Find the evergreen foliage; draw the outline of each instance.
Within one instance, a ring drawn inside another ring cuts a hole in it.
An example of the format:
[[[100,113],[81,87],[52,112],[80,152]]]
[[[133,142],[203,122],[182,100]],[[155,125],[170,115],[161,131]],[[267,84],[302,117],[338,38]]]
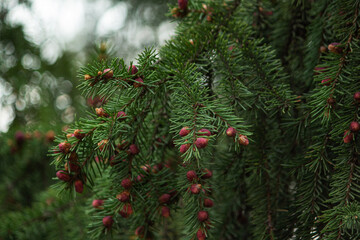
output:
[[[73,225],[69,234],[80,234],[73,239],[81,239],[86,230],[86,239],[330,239],[360,239],[360,197],[359,126],[350,123],[359,121],[360,87],[359,11],[360,0],[283,1],[221,0],[211,1],[199,0],[179,1],[179,5],[170,4],[171,15],[179,20],[175,36],[158,51],[148,47],[137,57],[136,62],[127,63],[120,58],[92,62],[79,70],[80,89],[86,98],[102,96],[101,106],[94,107],[56,138],[56,144],[50,151],[59,180],[53,187],[61,196],[76,195],[80,205],[86,197],[85,210],[78,216],[88,221],[87,227]],[[70,209],[60,214],[78,213],[78,209]],[[28,214],[38,215],[37,206]],[[41,226],[52,231],[47,221]],[[75,222],[74,216],[67,221]]]

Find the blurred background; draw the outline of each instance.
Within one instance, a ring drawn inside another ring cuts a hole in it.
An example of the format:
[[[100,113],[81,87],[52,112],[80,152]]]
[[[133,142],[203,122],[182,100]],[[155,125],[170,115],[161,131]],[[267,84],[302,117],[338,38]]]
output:
[[[105,54],[108,57],[121,57],[128,61],[133,60],[144,47],[163,45],[174,31],[175,23],[164,16],[168,12],[167,0],[157,0],[153,1],[139,0],[32,0],[25,1],[15,0],[2,0],[0,4],[0,93],[1,105],[0,132],[8,132],[10,125],[23,126],[32,126],[39,121],[55,126],[60,122],[69,123],[74,120],[74,114],[78,106],[86,103],[74,89],[76,82],[75,76],[79,67]],[[43,112],[47,108],[46,114],[38,111]]]
[[[47,208],[47,214],[53,210],[59,215],[52,207],[60,202],[51,190],[45,190],[54,182],[55,170],[50,166],[51,160],[47,155],[55,135],[60,134],[63,127],[73,122],[85,113],[89,107],[99,104],[99,99],[84,99],[76,88],[78,84],[77,73],[80,67],[95,60],[117,57],[124,58],[126,62],[135,61],[136,56],[146,47],[159,47],[174,34],[175,22],[166,15],[170,8],[177,4],[177,0],[7,0],[0,0],[0,202],[1,220],[0,239],[30,239],[27,230],[22,226],[23,222],[36,224],[35,218],[43,225],[44,212],[43,208]],[[39,239],[51,239],[47,236],[39,235],[31,233]],[[35,204],[45,204],[42,209],[31,207]],[[81,211],[75,214],[81,217]],[[44,227],[44,233],[50,231]],[[76,211],[69,207],[68,211]]]

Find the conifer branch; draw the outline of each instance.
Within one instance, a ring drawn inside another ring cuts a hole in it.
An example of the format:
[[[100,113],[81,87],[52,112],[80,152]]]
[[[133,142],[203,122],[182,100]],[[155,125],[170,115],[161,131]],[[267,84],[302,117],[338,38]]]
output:
[[[355,34],[358,30],[357,25],[357,21],[359,13],[359,8],[360,6],[358,1],[355,6],[355,9],[354,18],[352,22],[354,30],[355,31],[350,32],[349,36],[346,42],[344,52],[341,58],[340,57],[340,62],[339,67],[336,74],[334,79],[332,83],[332,87],[330,97],[330,99],[333,95],[335,90],[336,84],[338,81],[338,79],[342,72],[344,67],[346,66],[346,58],[347,56],[350,52],[351,51],[350,46],[351,43],[353,38],[353,34]]]

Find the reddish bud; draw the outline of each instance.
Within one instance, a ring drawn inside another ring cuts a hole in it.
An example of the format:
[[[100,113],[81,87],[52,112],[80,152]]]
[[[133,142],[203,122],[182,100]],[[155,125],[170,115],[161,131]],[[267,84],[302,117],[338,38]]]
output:
[[[200,185],[202,184],[192,184],[190,188],[191,193],[194,194],[199,194],[202,186]]]
[[[76,192],[81,193],[83,192],[83,182],[80,180],[76,180],[75,183],[74,182]]]
[[[129,150],[131,154],[135,155],[139,153],[139,149],[138,149],[137,145],[133,144],[129,146]]]
[[[108,79],[113,77],[113,70],[109,69],[106,69],[103,71],[104,77]]]
[[[197,175],[195,171],[191,170],[189,171],[188,171],[186,175],[187,179],[191,182],[198,177],[197,176]]]
[[[132,214],[133,214],[133,210],[130,204],[125,204],[122,209],[122,210],[119,211],[119,213],[122,217],[127,218]]]
[[[103,108],[95,108],[96,115],[100,117],[108,117],[109,116],[105,111]]]
[[[327,48],[325,46],[321,46],[319,49],[320,52],[322,53],[326,53],[327,52]]]
[[[150,165],[147,164],[140,167],[144,172],[150,173]]]
[[[328,49],[329,51],[334,53],[337,54],[341,54],[343,50],[339,45],[341,44],[339,43],[335,43],[337,42],[333,43],[332,43],[328,45]]]
[[[249,145],[249,141],[247,137],[248,136],[242,135],[240,135],[238,140],[240,145],[244,145],[245,146]]]
[[[328,79],[323,79],[321,82],[323,85],[328,86],[331,84],[331,78],[326,78]]]
[[[209,170],[205,168],[204,171],[205,174],[204,175],[203,174],[201,178],[206,179],[208,179],[212,177],[212,171]]]
[[[65,136],[68,138],[74,137],[74,134],[72,133],[70,133]]]
[[[129,194],[130,196],[129,192],[124,191],[124,192],[121,193],[116,196],[117,199],[122,202],[128,202],[130,199]]]
[[[58,145],[60,152],[65,154],[69,153],[71,146],[71,144],[67,142],[63,142]]]
[[[65,164],[65,170],[68,171],[70,166],[70,171],[73,172],[80,172],[81,169],[80,166],[75,163],[74,163],[70,161],[66,163]]]
[[[117,114],[117,118],[122,118],[122,119],[126,117],[127,116],[125,112],[123,111],[119,111]]]
[[[360,92],[356,92],[353,97],[355,101],[358,101],[356,102],[360,103]]]
[[[59,179],[65,182],[67,182],[71,180],[71,176],[66,173],[65,171],[61,170],[57,172],[56,175]]]
[[[315,75],[318,75],[326,71],[327,67],[315,67],[314,72],[315,70]]]
[[[201,129],[197,132],[200,133],[197,135],[202,136],[211,136],[211,132],[207,129]]]
[[[69,161],[74,162],[74,163],[77,162],[78,158],[78,156],[76,152],[74,151],[72,152],[71,152],[69,157]]]
[[[127,179],[123,179],[121,182],[121,186],[125,188],[126,189],[130,189],[132,185],[132,181],[130,179],[126,178]]]
[[[100,96],[96,96],[93,98],[88,98],[87,100],[87,104],[92,107],[99,107],[104,104],[106,103],[105,98],[101,98]]]
[[[184,127],[180,130],[179,134],[182,138],[183,137],[189,134],[190,132],[190,131],[189,127]]]
[[[161,209],[161,214],[163,217],[168,218],[170,215],[170,208],[166,206],[162,206]]]
[[[131,65],[131,67],[130,65],[128,71],[133,75],[137,74],[138,70],[136,66],[135,65]]]
[[[204,199],[204,207],[210,208],[213,207],[213,201],[210,199]]]
[[[144,235],[145,228],[144,227],[144,226],[141,226],[137,227],[135,231],[135,235],[140,237],[141,239]]]
[[[134,83],[133,84],[134,87],[137,88],[143,86],[142,82],[143,83],[144,83],[143,79],[139,77],[137,78],[136,78]]]
[[[208,212],[206,211],[199,211],[198,214],[198,220],[201,222],[203,222],[207,220],[209,216],[208,217]]]
[[[136,179],[138,182],[142,182],[144,178],[144,175],[141,174],[137,176]]]
[[[155,174],[159,172],[159,169],[156,165],[152,167],[151,172]]]
[[[353,139],[353,134],[347,130],[344,132],[344,137],[343,139],[344,143],[350,143]]]
[[[354,121],[350,123],[350,131],[356,133],[354,132],[358,132],[360,129],[360,124],[358,122]]]
[[[175,9],[174,7],[171,11],[172,16],[176,18],[181,16],[181,14],[180,9],[175,7]]]
[[[169,194],[164,194],[159,197],[159,202],[162,204],[168,203],[170,200],[171,199],[171,195]]]
[[[180,153],[184,153],[187,152],[187,151],[190,147],[192,145],[188,144],[184,144],[180,146]]]
[[[105,140],[101,140],[98,144],[98,147],[100,151],[104,151],[103,150],[108,143],[108,140],[107,139],[103,139]]]
[[[187,9],[188,4],[188,0],[178,0],[178,5],[181,10],[183,10]]]
[[[84,75],[84,80],[89,80],[93,77],[91,75],[87,74]]]
[[[203,233],[201,229],[199,229],[196,234],[198,240],[205,240],[206,238],[206,236],[204,232]]]
[[[198,149],[205,148],[207,145],[209,140],[205,138],[197,138],[195,142],[195,144]]]
[[[236,131],[233,127],[229,127],[226,131],[227,136],[232,137],[236,136]]]
[[[110,228],[112,225],[114,221],[113,220],[112,216],[108,216],[104,217],[102,221],[104,226],[107,228]]]
[[[96,199],[94,199],[92,203],[92,205],[94,208],[101,209],[101,206],[103,206],[104,200]]]
[[[155,165],[154,165],[152,169],[152,171],[153,173],[157,173],[163,169],[163,165],[160,163]]]
[[[80,140],[85,137],[85,134],[80,132],[82,132],[82,130],[78,129],[76,129],[73,134],[75,135],[73,136]]]

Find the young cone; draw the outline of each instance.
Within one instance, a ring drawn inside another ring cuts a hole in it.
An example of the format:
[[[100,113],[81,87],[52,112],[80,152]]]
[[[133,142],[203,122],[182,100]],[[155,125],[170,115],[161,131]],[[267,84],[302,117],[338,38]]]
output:
[[[196,147],[199,149],[205,148],[207,145],[209,140],[205,138],[197,138],[195,142]]]
[[[126,189],[130,189],[132,185],[132,181],[130,179],[126,178],[127,179],[123,179],[121,182],[121,186],[125,188]]]
[[[227,136],[232,137],[236,136],[236,130],[234,128],[230,127],[226,130],[226,132]]]
[[[195,171],[191,170],[189,171],[188,171],[186,175],[187,179],[191,182],[198,177],[197,176],[197,175]]]
[[[159,197],[159,202],[162,204],[168,203],[170,200],[171,199],[171,195],[169,194],[164,194]]]
[[[110,228],[113,224],[114,221],[113,220],[112,216],[108,216],[104,217],[102,221],[104,226],[107,228]]]
[[[129,152],[134,155],[138,154],[140,152],[137,146],[138,145],[133,144],[129,146]]]
[[[190,132],[190,131],[189,127],[184,127],[180,130],[179,134],[182,138],[183,137],[189,134]]]
[[[190,147],[192,145],[188,144],[184,144],[180,146],[180,153],[184,153],[187,152],[187,151]]]
[[[144,232],[145,230],[144,226],[140,226],[138,227],[137,227],[135,231],[135,235],[141,238],[144,236]]]
[[[83,186],[83,182],[80,180],[76,180],[74,184],[76,192],[81,193],[82,193],[84,188]]]
[[[205,168],[203,172],[206,174],[202,175],[202,177],[200,178],[204,179],[208,179],[212,177],[212,171],[211,171],[206,168]]]
[[[132,206],[129,204],[125,204],[122,209],[122,210],[119,211],[119,213],[123,218],[127,218],[132,214],[133,214]]]
[[[207,220],[209,216],[207,211],[199,211],[198,214],[198,220],[201,222],[203,222]]]
[[[356,102],[360,103],[360,92],[356,92],[353,97],[355,101],[358,101]]]
[[[63,142],[58,145],[60,152],[65,154],[69,153],[71,148],[71,144],[67,142]]]
[[[117,114],[117,118],[123,119],[127,116],[125,112],[123,111],[119,111]]]
[[[187,9],[188,4],[188,0],[178,0],[178,5],[181,10],[183,10]]]
[[[190,188],[191,193],[194,194],[199,194],[202,186],[200,185],[202,184],[192,184]]]
[[[360,129],[360,124],[358,122],[354,121],[350,123],[350,131],[354,133],[358,132]]]
[[[240,135],[239,138],[239,144],[245,146],[246,146],[250,143],[249,142],[248,138],[244,135]]]
[[[121,202],[128,202],[130,200],[129,193],[125,191],[126,192],[123,192],[117,195],[116,198]]]
[[[168,218],[170,215],[170,208],[166,206],[162,206],[161,209],[161,214],[163,217]]]
[[[69,182],[71,180],[71,176],[66,173],[65,171],[61,170],[57,172],[56,175],[59,179],[65,182]]]
[[[205,240],[206,238],[206,236],[204,232],[200,229],[198,230],[196,235],[198,240]]]
[[[344,137],[343,139],[344,143],[350,143],[353,139],[353,134],[347,130],[344,132]]]
[[[133,84],[134,87],[137,88],[143,86],[143,82],[144,83],[143,79],[139,77],[140,78],[136,78],[134,83]]]
[[[137,74],[138,70],[136,66],[135,65],[131,65],[128,70],[128,71],[133,75]]]
[[[213,207],[213,201],[210,199],[204,199],[204,207],[210,208]]]
[[[113,70],[109,69],[105,69],[103,72],[105,78],[109,79],[113,77]]]
[[[200,136],[211,136],[211,132],[207,129],[201,129],[198,131],[199,135]]]
[[[104,200],[96,199],[94,199],[92,203],[92,206],[97,209],[101,209],[102,205],[103,207]]]

